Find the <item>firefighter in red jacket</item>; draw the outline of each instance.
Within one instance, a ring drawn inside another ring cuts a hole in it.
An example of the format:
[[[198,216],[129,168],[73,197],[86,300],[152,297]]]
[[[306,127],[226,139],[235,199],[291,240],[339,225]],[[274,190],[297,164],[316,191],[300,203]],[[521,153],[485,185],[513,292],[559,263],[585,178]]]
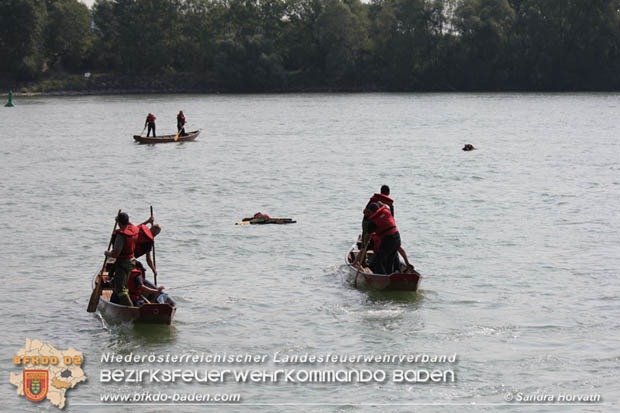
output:
[[[138,232],[138,228],[129,222],[129,218],[126,213],[122,212],[116,217],[119,227],[115,234],[114,246],[111,251],[105,251],[105,256],[117,259],[115,263],[114,288],[120,304],[131,306],[132,302],[129,296],[127,287],[129,275],[135,266],[134,251]]]
[[[382,185],[380,193],[375,193],[370,199],[367,204],[365,208],[367,209],[371,203],[376,202],[389,207],[392,217],[394,217],[394,211],[393,200],[389,197],[390,189],[388,185]],[[367,214],[364,214],[362,225],[362,242],[365,246],[369,239],[370,232],[368,229],[370,222],[368,218]],[[374,246],[375,251],[378,246]]]
[[[151,217],[138,226],[139,233],[137,237],[134,255],[138,258],[146,254],[146,260],[154,275],[157,275],[157,270],[151,257],[151,253],[154,243],[154,239],[161,231],[161,226],[153,223],[153,217]],[[145,224],[151,224],[150,228]]]
[[[132,270],[129,276],[128,285],[129,294],[133,304],[139,306],[145,303],[144,297],[149,295],[150,299],[155,300],[159,295],[163,294],[162,291],[165,287],[163,286],[159,286],[155,289],[144,284],[144,276],[145,268],[138,262],[136,262],[136,268]]]
[[[147,137],[150,135],[151,129],[153,133],[153,137],[156,137],[156,132],[155,123],[156,117],[151,113],[149,113],[146,118],[145,125],[145,127],[148,126]]]
[[[369,231],[376,234],[376,242],[379,242],[378,249],[375,245],[374,253],[369,260],[369,265],[372,271],[377,274],[389,274],[399,268],[394,268],[398,258],[397,256],[398,252],[401,247],[401,241],[399,232],[389,208],[387,205],[382,205],[376,202],[371,202],[364,212],[370,222],[368,226]]]

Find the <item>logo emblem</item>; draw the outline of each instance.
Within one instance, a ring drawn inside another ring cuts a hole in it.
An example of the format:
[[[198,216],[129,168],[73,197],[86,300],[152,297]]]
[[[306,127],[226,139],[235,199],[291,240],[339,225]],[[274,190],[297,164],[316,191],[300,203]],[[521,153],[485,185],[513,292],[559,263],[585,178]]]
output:
[[[34,402],[38,402],[44,399],[48,392],[48,376],[49,372],[46,370],[23,370],[23,383],[24,389],[23,389],[25,397]]]

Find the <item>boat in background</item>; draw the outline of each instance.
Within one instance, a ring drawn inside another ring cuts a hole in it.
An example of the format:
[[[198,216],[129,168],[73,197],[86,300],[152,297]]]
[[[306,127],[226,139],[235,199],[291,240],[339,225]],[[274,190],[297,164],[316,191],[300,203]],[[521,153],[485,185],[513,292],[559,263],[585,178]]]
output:
[[[189,132],[183,136],[179,135],[175,141],[176,134],[170,135],[165,135],[154,137],[147,137],[138,135],[134,135],[134,140],[140,143],[145,144],[170,143],[168,142],[183,142],[194,141],[200,133],[200,129],[195,131]]]
[[[349,249],[345,258],[345,262],[348,268],[348,275],[347,280],[353,287],[363,289],[369,289],[383,291],[417,291],[422,277],[413,267],[407,267],[399,254],[400,266],[399,271],[391,274],[375,274],[366,265],[360,266],[355,260],[360,252],[360,240]],[[372,256],[374,252],[371,250],[366,251],[366,257]]]
[[[144,304],[140,306],[127,306],[111,302],[111,298],[113,293],[108,274],[111,264],[106,264],[106,270],[103,274],[104,285],[97,307],[104,318],[114,323],[129,322],[149,324],[153,324],[172,325],[176,309],[176,303],[172,298],[166,295],[164,303],[153,302]],[[157,288],[157,286],[145,279],[144,284],[152,288]]]

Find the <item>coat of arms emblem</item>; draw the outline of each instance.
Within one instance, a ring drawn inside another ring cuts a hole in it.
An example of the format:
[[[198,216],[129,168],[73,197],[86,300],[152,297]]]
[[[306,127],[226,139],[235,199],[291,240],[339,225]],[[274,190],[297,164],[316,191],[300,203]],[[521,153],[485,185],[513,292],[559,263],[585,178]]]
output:
[[[48,392],[49,372],[46,370],[23,370],[23,384],[24,388],[23,390],[25,397],[34,402],[38,402],[44,399]]]

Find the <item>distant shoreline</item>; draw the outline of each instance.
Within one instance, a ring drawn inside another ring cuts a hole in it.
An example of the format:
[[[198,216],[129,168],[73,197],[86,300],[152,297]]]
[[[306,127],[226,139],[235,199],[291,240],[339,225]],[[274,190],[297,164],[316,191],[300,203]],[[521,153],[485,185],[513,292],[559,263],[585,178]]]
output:
[[[270,94],[317,93],[597,93],[618,93],[618,90],[563,90],[541,89],[517,90],[513,89],[477,90],[473,89],[461,90],[445,85],[441,87],[431,87],[413,90],[399,90],[381,87],[373,84],[352,86],[346,85],[313,85],[302,81],[288,84],[284,87],[269,89],[247,89],[226,87],[212,80],[192,74],[169,74],[148,76],[142,75],[93,74],[86,78],[83,74],[77,75],[59,73],[38,81],[22,82],[4,79],[0,83],[0,96],[4,97],[8,96],[8,91],[13,90],[13,97],[59,96],[116,95],[141,94]]]

